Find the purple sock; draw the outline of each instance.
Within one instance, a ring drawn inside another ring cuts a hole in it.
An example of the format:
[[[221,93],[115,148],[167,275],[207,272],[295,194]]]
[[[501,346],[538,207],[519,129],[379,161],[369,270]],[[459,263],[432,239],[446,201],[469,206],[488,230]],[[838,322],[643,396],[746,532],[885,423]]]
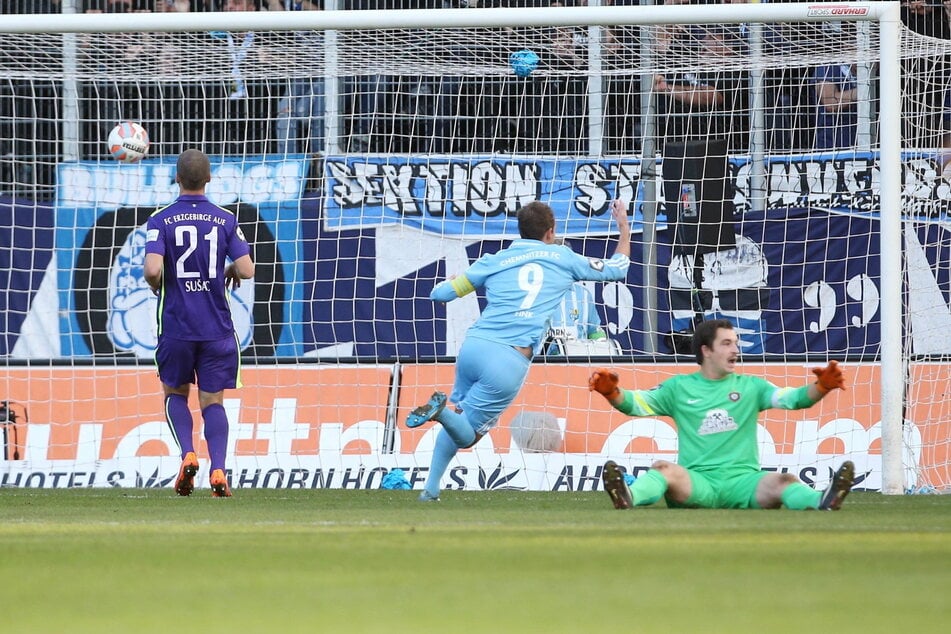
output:
[[[193,421],[186,397],[178,394],[169,394],[165,400],[165,412],[166,420],[180,449],[181,457],[184,458],[187,453],[194,451],[193,438]]]
[[[225,463],[228,439],[228,422],[226,412],[222,405],[214,404],[202,410],[204,422],[204,434],[207,444],[211,462],[210,470],[225,469]]]

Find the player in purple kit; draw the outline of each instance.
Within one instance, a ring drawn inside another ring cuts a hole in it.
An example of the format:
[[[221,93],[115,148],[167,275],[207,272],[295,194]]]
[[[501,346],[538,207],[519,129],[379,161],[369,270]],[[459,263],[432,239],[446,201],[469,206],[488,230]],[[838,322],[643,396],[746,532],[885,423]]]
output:
[[[223,405],[224,390],[240,387],[240,353],[227,297],[229,287],[239,288],[241,280],[254,276],[254,265],[248,245],[239,227],[234,213],[211,202],[205,197],[205,187],[211,178],[210,161],[203,152],[192,149],[182,153],[177,161],[176,180],[180,187],[180,195],[174,203],[153,213],[148,222],[144,276],[158,298],[158,341],[156,356],[159,377],[163,385],[166,418],[181,451],[182,463],[175,485],[176,492],[184,497],[191,494],[199,465],[192,441],[193,422],[188,403],[191,383],[197,382],[206,439],[210,456],[210,481],[213,497],[231,497],[225,471],[228,431],[228,420]]]

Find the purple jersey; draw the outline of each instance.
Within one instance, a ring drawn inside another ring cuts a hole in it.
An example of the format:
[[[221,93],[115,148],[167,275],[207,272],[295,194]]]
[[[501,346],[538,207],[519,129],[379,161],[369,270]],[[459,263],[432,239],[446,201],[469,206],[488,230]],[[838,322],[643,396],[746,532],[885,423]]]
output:
[[[235,260],[250,253],[250,248],[238,226],[234,213],[210,202],[204,195],[182,195],[172,204],[154,212],[148,220],[146,252],[162,255],[164,259],[163,273],[158,306],[158,334],[183,340],[208,341],[233,336],[234,331],[224,278],[226,257]]]

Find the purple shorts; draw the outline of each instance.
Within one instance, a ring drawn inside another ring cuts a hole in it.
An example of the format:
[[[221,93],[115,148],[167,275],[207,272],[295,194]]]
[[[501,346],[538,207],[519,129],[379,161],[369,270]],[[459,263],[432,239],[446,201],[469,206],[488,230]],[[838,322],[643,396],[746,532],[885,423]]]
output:
[[[163,384],[173,387],[196,382],[201,391],[211,393],[236,388],[239,383],[240,355],[236,339],[233,336],[213,341],[189,341],[164,337],[159,340],[155,355],[159,376]]]

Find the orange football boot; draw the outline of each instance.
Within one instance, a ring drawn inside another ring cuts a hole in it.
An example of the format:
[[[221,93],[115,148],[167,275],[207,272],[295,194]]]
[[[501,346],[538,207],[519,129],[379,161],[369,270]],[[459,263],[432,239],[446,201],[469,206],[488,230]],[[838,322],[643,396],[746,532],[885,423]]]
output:
[[[183,459],[178,476],[175,482],[175,491],[181,496],[189,496],[192,492],[194,488],[194,478],[198,471],[199,466],[196,454],[193,452],[188,452]]]
[[[231,497],[232,495],[227,479],[223,470],[219,469],[215,469],[210,476],[210,481],[212,492],[212,497]]]

